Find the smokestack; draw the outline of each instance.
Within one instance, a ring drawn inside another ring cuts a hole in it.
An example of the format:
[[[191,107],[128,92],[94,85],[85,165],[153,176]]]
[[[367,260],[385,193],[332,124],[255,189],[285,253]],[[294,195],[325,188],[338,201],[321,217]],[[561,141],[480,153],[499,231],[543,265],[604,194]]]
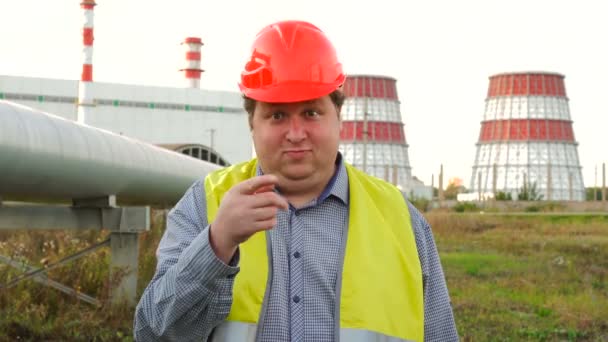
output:
[[[183,71],[187,82],[187,87],[192,88],[200,88],[200,78],[201,74],[204,70],[201,69],[201,47],[203,44],[201,38],[195,37],[187,37],[182,44],[186,47],[185,56],[185,66],[179,71]]]
[[[440,169],[438,184],[438,197],[439,201],[443,201],[444,200],[443,181],[444,174],[443,171],[443,164],[441,164]]]
[[[95,0],[83,0],[80,4],[83,11],[83,19],[84,19],[82,32],[83,40],[83,62],[81,78],[79,86],[79,94],[77,120],[80,123],[84,123],[90,111],[94,104],[91,92],[90,85],[93,80],[93,67],[92,63],[94,34],[93,35],[94,18],[94,14],[93,10],[96,5]]]
[[[606,164],[604,163],[602,163],[602,202],[604,202],[607,200],[606,183]]]

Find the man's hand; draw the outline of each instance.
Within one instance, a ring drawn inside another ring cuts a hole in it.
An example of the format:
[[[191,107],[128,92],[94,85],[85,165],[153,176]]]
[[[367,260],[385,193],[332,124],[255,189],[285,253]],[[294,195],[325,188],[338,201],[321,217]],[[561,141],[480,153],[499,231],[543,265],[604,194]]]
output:
[[[211,246],[218,257],[226,263],[230,261],[240,243],[244,242],[257,232],[270,229],[276,225],[276,216],[278,209],[288,210],[288,201],[273,191],[278,181],[277,177],[273,175],[264,175],[249,179],[234,186],[224,196],[220,204],[215,220],[211,225],[210,238]]]

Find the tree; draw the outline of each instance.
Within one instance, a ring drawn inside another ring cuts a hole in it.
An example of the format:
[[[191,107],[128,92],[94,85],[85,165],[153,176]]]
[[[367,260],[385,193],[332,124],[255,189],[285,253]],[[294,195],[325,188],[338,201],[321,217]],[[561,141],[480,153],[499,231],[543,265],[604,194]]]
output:
[[[500,191],[496,193],[495,199],[498,201],[510,201],[512,200],[512,196],[510,192],[506,192]]]
[[[586,188],[586,200],[589,201],[601,201],[602,191],[603,190],[599,187],[590,187]]]
[[[447,187],[444,192],[445,199],[456,199],[458,194],[460,193],[464,193],[466,192],[466,188],[464,186],[456,184],[457,183],[449,183]]]
[[[536,181],[531,184],[527,184],[527,181],[520,189],[520,190],[518,194],[518,200],[527,201],[537,201],[542,200],[543,196],[544,195],[540,194],[537,188]]]

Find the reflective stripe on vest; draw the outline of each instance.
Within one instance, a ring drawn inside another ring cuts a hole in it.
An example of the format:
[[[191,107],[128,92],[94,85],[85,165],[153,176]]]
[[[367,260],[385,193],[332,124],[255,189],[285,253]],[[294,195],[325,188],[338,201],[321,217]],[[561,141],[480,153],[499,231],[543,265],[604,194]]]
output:
[[[254,342],[256,337],[257,329],[257,323],[245,323],[239,322],[225,321],[216,328],[214,329],[213,334],[208,342],[228,342],[232,341],[237,342]]]
[[[228,342],[235,341],[254,342],[256,337],[257,329],[257,324],[253,323],[232,322],[228,321],[225,322],[215,329],[210,342]],[[369,331],[354,329],[340,329],[340,340],[348,342],[412,342],[412,340],[406,340]]]
[[[346,330],[373,334],[373,341],[393,341],[385,339],[391,337],[398,341],[423,341],[424,329],[422,274],[408,208],[401,192],[391,184],[370,176],[345,163],[349,182],[349,222],[344,253],[344,262],[338,291],[339,297],[340,337]],[[240,270],[235,279],[233,291],[233,303],[225,324],[220,325],[219,330],[229,330],[234,323],[258,323],[264,302],[269,272],[266,232],[255,234],[239,247],[240,255]],[[207,202],[208,222],[213,221],[223,195],[233,186],[256,175],[257,163],[256,159],[211,173],[205,178],[205,189]],[[246,334],[237,339],[227,339],[231,341],[245,341]],[[342,340],[349,341],[347,336]]]
[[[340,328],[340,341],[349,342],[415,342],[412,340],[408,340],[390,336],[385,335],[375,332],[357,329]]]

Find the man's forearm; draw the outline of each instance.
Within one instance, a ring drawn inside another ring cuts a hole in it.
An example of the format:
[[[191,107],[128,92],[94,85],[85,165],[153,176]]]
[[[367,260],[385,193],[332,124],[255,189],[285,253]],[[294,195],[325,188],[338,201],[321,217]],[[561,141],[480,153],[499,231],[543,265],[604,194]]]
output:
[[[135,319],[135,335],[137,340],[161,339],[166,340],[183,340],[202,339],[209,335],[214,327],[224,320],[230,309],[232,300],[231,296],[233,277],[239,268],[226,265],[216,257],[209,243],[209,230],[207,226],[181,254],[178,259],[160,255],[159,260],[163,264],[157,269],[157,274],[144,293],[136,310]]]

